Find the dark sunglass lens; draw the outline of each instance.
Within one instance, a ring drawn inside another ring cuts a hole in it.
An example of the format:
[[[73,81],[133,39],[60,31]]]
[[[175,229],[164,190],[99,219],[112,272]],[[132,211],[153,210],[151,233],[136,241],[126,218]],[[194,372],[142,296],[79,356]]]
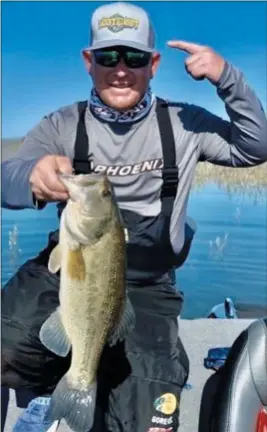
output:
[[[147,66],[151,57],[151,54],[146,52],[138,51],[126,51],[124,54],[124,56],[125,62],[129,68],[138,68],[142,67]]]
[[[94,51],[95,60],[99,65],[107,67],[113,67],[117,65],[120,59],[120,55],[117,51],[113,50],[111,51],[97,50],[99,51]]]

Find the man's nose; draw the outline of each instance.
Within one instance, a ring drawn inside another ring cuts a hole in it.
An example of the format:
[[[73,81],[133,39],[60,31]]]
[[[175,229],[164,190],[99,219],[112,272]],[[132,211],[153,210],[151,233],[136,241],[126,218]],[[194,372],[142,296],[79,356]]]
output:
[[[116,73],[119,77],[123,77],[128,74],[128,69],[123,60],[121,59],[119,63],[117,65],[115,69]]]

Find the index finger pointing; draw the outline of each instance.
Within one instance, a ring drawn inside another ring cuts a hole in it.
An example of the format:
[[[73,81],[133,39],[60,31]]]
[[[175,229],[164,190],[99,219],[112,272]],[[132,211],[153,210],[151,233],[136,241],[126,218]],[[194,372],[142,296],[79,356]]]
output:
[[[187,52],[187,53],[192,54],[198,53],[204,50],[206,48],[202,45],[201,45],[194,43],[184,41],[176,40],[178,41],[173,40],[168,42],[168,46]]]

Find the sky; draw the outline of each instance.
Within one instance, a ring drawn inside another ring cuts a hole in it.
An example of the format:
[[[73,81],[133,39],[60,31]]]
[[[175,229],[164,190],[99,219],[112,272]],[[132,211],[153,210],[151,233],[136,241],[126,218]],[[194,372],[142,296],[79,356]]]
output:
[[[111,2],[79,1],[2,1],[2,138],[21,137],[47,114],[63,106],[89,97],[92,82],[85,69],[80,51],[89,44],[89,30],[90,16],[97,6]],[[266,36],[267,2],[231,1],[222,2],[184,1],[134,1],[132,3],[144,7],[150,16],[156,31],[156,45],[162,56],[161,64],[156,76],[152,82],[152,89],[159,96],[168,98],[172,100],[197,104],[222,117],[227,118],[223,103],[217,95],[215,87],[207,81],[194,81],[185,71],[184,64],[187,54],[167,47],[166,42],[173,39],[180,39],[210,46],[230,62],[242,70],[248,83],[254,88],[266,111],[266,95],[267,55]]]

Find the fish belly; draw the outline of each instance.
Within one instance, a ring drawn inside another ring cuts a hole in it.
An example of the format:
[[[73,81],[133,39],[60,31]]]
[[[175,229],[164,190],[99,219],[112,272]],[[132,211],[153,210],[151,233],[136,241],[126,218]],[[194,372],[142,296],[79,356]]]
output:
[[[123,244],[110,232],[108,236],[92,246],[82,248],[82,254],[85,265],[85,276],[83,280],[66,278],[62,277],[62,286],[61,307],[62,321],[72,345],[72,359],[69,374],[75,386],[85,387],[95,380],[100,357],[108,338],[119,319],[125,300],[125,252]]]

